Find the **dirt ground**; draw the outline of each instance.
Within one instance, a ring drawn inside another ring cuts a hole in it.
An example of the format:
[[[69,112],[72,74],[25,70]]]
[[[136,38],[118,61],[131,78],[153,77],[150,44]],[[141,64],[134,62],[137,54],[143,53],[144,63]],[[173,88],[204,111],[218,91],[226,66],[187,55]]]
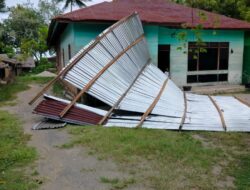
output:
[[[31,130],[32,126],[41,120],[42,118],[36,115],[32,114],[32,107],[28,105],[28,101],[42,88],[38,85],[30,85],[30,89],[26,91],[19,93],[16,100],[17,104],[14,106],[1,107],[1,109],[17,115],[22,120],[25,133],[33,135],[32,136],[29,144],[37,149],[39,157],[35,164],[35,168],[39,174],[39,176],[42,180],[41,190],[105,190],[111,188],[111,184],[105,184],[100,181],[100,177],[126,179],[132,177],[127,173],[125,173],[118,168],[117,165],[110,160],[101,160],[92,155],[90,155],[88,150],[81,147],[76,147],[68,149],[64,149],[57,147],[70,141],[70,136],[65,129],[39,130]],[[138,185],[134,184],[124,189],[145,189],[144,185],[141,187]]]
[[[118,166],[111,160],[101,160],[94,156],[89,154],[89,150],[87,148],[77,147],[66,149],[59,148],[59,146],[70,141],[71,136],[67,133],[65,129],[41,130],[31,130],[32,126],[41,120],[42,118],[36,115],[32,114],[33,107],[28,105],[28,101],[41,89],[41,85],[33,84],[29,90],[19,93],[16,100],[17,104],[14,106],[9,106],[1,107],[1,109],[17,115],[22,120],[25,133],[30,134],[32,136],[29,144],[37,149],[39,156],[35,164],[35,168],[39,174],[43,182],[39,189],[46,190],[76,190],[74,189],[83,190],[101,190],[112,189],[112,185],[100,182],[101,177],[124,179],[132,178],[129,173],[118,168]],[[123,189],[151,189],[143,184],[134,184]],[[237,95],[250,103],[250,94],[240,94]]]

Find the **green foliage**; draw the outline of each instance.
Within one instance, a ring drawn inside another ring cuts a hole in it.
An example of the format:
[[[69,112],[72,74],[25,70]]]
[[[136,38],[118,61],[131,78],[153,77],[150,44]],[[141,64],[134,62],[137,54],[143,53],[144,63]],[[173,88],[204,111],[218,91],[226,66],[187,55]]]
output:
[[[43,19],[45,22],[45,23],[49,24],[51,19],[55,16],[60,14],[61,12],[62,14],[62,9],[61,11],[57,5],[57,0],[50,0],[52,1],[46,0],[39,0],[38,7],[38,11],[43,18]]]
[[[13,83],[6,85],[0,85],[0,106],[4,104],[6,101],[10,101],[16,98],[16,94],[19,92],[20,92],[29,88],[28,84],[33,83],[45,84],[46,83],[53,78],[49,77],[45,77],[27,76],[19,76],[21,77],[17,77],[15,81]]]
[[[198,24],[194,26],[192,24],[186,23],[187,24],[183,24],[182,27],[184,29],[191,29],[191,31],[194,37],[194,41],[196,42],[196,45],[198,48],[194,50],[192,49],[188,49],[188,51],[192,53],[194,59],[198,59],[199,55],[199,53],[205,53],[208,51],[203,47],[206,45],[203,41],[202,35],[203,25],[204,24]],[[179,32],[178,32],[176,36],[176,37],[179,42],[183,44],[181,46],[177,47],[177,50],[183,51],[184,55],[188,53],[186,49],[187,49],[188,38],[188,34],[187,30]],[[202,23],[207,21],[207,16],[205,12],[203,11],[199,11],[198,14],[199,22]]]
[[[36,152],[34,148],[29,147],[26,145],[28,140],[29,140],[29,136],[24,134],[21,125],[20,127],[20,122],[15,116],[11,115],[4,111],[0,111],[0,190],[22,190],[33,189],[38,186],[34,181],[26,176],[23,167],[35,160],[36,156]]]
[[[58,97],[64,97],[64,92],[65,90],[63,85],[59,82],[58,82],[54,84],[52,90],[54,95]]]
[[[2,12],[5,7],[5,0],[0,0],[0,12]]]
[[[120,180],[119,178],[111,178],[103,177],[103,175],[100,179],[101,182],[103,183],[107,183],[112,185],[112,189],[114,190],[119,189],[123,189],[127,187],[129,186],[127,185],[133,184],[137,181],[134,179],[133,178]]]
[[[12,50],[11,55],[13,55],[13,49],[20,49],[22,54],[23,59],[29,56],[34,56],[38,62],[42,57],[43,55],[48,49],[46,42],[48,30],[48,27],[39,11],[36,10],[31,7],[27,7],[20,5],[11,8],[9,17],[4,20],[3,24],[0,25],[0,52],[4,53],[8,53]]]
[[[23,38],[21,39],[21,43],[20,45],[22,53],[27,57],[30,56],[35,56],[37,61],[41,61],[42,57],[42,56],[48,49],[46,41],[48,32],[48,27],[45,25],[41,25],[37,30],[37,38],[31,38],[33,39],[27,38]]]
[[[32,68],[32,72],[30,73],[34,74],[38,74],[49,69],[54,68],[55,68],[55,64],[50,62],[49,62],[47,58],[41,58],[41,59],[38,65],[33,69]]]
[[[192,7],[201,9],[205,10],[222,14],[226,16],[232,17],[234,18],[241,19],[245,20],[250,21],[250,1],[248,0],[208,0],[171,0],[174,2],[181,4],[187,5]]]
[[[113,178],[101,177],[100,180],[102,183],[107,183],[116,184],[120,181],[119,180],[118,178]]]
[[[76,5],[80,7],[84,7],[87,5],[84,3],[91,0],[56,0],[57,2],[58,3],[65,2],[64,9],[69,7],[69,5],[71,9],[69,10],[73,11],[72,10],[73,5]]]
[[[41,17],[36,11],[35,9],[29,8],[23,7],[25,6],[18,5],[17,7],[11,8],[9,18],[4,21],[6,32],[12,35],[14,41],[14,45],[16,45],[16,47],[20,47],[22,39],[37,39],[38,35],[39,27],[43,25],[43,21]]]

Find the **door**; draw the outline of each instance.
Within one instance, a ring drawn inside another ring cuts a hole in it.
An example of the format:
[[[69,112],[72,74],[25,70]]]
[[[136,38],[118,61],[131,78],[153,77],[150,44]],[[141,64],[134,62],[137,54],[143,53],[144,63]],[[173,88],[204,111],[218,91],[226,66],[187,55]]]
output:
[[[158,45],[158,68],[164,72],[169,72],[170,70],[170,45],[166,44],[164,45]]]

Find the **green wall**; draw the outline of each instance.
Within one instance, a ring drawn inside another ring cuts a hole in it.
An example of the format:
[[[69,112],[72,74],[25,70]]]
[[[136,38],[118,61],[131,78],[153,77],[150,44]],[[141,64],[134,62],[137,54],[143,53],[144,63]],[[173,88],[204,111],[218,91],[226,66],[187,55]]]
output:
[[[249,83],[250,81],[250,32],[246,32],[245,35],[244,51],[244,57],[243,72],[243,83]]]
[[[229,83],[234,84],[240,84],[242,81],[243,54],[244,40],[244,31],[220,30],[216,31],[215,35],[213,30],[202,30],[202,38],[204,42],[229,42],[229,49],[234,51],[229,54],[229,70],[228,79]],[[176,36],[179,32],[186,31],[187,33],[187,41],[195,41],[194,33],[190,30],[172,29],[165,27],[159,27],[159,44],[171,44],[170,57],[170,74],[172,78],[177,84],[182,85],[186,85],[186,76],[188,72],[188,66],[187,61],[188,63],[188,58],[187,54],[182,53],[184,52],[188,52],[188,46],[182,50],[177,50],[178,47],[183,47],[183,43],[177,40]]]
[[[184,30],[179,29],[172,29],[165,27],[153,25],[144,25],[144,29],[146,38],[148,43],[149,51],[151,55],[153,61],[157,66],[158,54],[158,44],[171,44],[170,57],[170,73],[172,78],[179,86],[186,85],[187,67],[188,58],[186,53],[185,55],[183,51],[187,52],[187,48],[182,51],[177,50],[177,47],[182,46],[184,42],[179,42],[176,37],[177,33]],[[242,81],[243,55],[244,41],[244,32],[242,31],[222,30],[216,31],[216,35],[214,35],[212,30],[203,30],[202,33],[202,37],[204,41],[209,42],[229,42],[230,46],[230,51],[232,48],[233,52],[229,54],[229,83],[234,84],[240,84]],[[67,50],[68,44],[71,44],[72,54],[77,53],[80,49],[86,45],[98,35],[105,29],[110,26],[109,24],[91,23],[72,23],[74,24],[69,24],[61,37],[61,41],[60,48],[65,48],[65,55],[66,63],[68,60],[68,55]],[[187,37],[188,41],[195,41],[193,32],[189,30],[185,30],[188,34]],[[249,60],[249,53],[245,55],[245,62],[244,69],[250,71],[250,65],[246,64],[246,60]],[[248,35],[248,41],[250,45],[250,35]],[[250,51],[250,46],[249,44],[247,51]]]
[[[108,24],[92,23],[88,24],[79,23],[75,23],[74,26],[75,45],[75,50],[74,52],[76,53],[86,45],[92,40],[96,38],[99,34],[109,26]]]
[[[64,51],[65,63],[61,63],[64,65],[67,64],[68,60],[69,62],[68,49],[68,45],[72,46],[71,47],[72,54],[74,51],[75,53],[75,45],[74,41],[75,43],[74,32],[74,28],[73,24],[68,24],[67,28],[64,31],[60,38],[60,44],[61,58],[61,62],[63,59],[63,55],[62,51],[64,48]]]

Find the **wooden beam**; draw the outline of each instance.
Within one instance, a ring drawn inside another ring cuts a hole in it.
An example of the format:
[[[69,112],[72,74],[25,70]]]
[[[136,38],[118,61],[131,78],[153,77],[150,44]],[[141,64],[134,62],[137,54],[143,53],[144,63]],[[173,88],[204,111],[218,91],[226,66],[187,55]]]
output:
[[[48,90],[51,86],[70,70],[88,51],[96,46],[99,42],[102,39],[115,28],[123,23],[133,16],[137,15],[137,13],[135,12],[130,15],[126,17],[125,17],[110,27],[110,28],[95,39],[94,43],[93,43],[88,47],[79,55],[69,64],[65,66],[65,68],[59,72],[59,74],[44,87],[29,103],[31,105],[41,96],[42,96],[44,92]]]
[[[183,125],[185,122],[187,110],[187,103],[186,92],[183,91],[184,101],[184,111],[181,122],[179,128],[179,130],[182,130]]]
[[[112,60],[106,65],[97,73],[95,77],[92,78],[89,82],[77,95],[71,102],[71,103],[66,106],[64,110],[60,113],[60,117],[63,117],[77,101],[85,92],[89,90],[94,83],[98,80],[103,73],[115,63],[121,57],[130,49],[140,42],[144,39],[144,35],[142,35],[137,39],[130,45],[121,52]]]
[[[213,98],[209,95],[210,96],[208,96],[211,101],[216,108],[220,116],[221,122],[223,127],[225,131],[227,130],[226,125],[223,114],[221,110],[218,105]]]
[[[236,96],[233,97],[236,99],[247,106],[250,107],[250,103],[249,103],[245,100]]]
[[[142,124],[148,115],[151,113],[155,106],[158,102],[167,84],[168,80],[168,77],[164,82],[158,94],[152,103],[146,111],[141,118],[140,122],[139,123],[136,127],[139,128],[137,127],[141,127]]]
[[[149,64],[151,61],[151,59],[148,60],[148,61],[142,68],[138,73],[137,75],[128,88],[122,95],[118,100],[111,108],[108,112],[102,119],[99,123],[99,125],[102,125],[111,114],[113,111],[120,103],[127,94],[129,91],[133,86],[141,74]]]

